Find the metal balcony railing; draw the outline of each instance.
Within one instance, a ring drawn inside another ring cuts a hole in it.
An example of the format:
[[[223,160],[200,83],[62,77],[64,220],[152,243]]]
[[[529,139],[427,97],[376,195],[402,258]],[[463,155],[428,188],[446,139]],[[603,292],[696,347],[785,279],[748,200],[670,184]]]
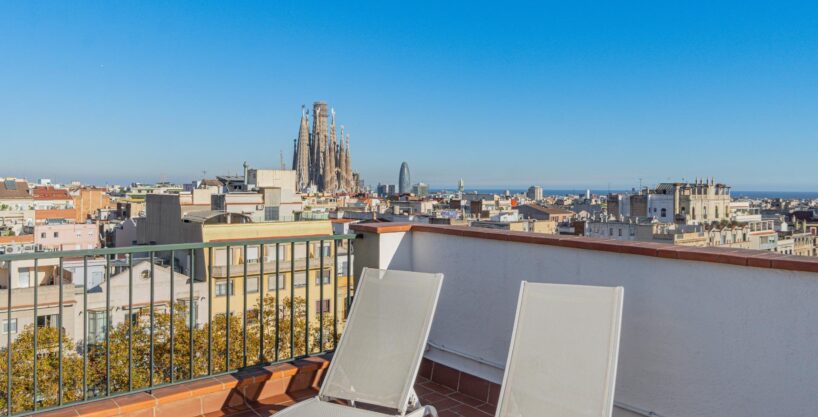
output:
[[[333,350],[342,330],[356,285],[352,272],[354,234],[326,236],[144,246],[58,252],[0,254],[0,302],[6,300],[5,313],[0,304],[0,413],[15,416],[48,410],[102,398],[107,398],[236,371],[247,367],[264,366]],[[104,259],[103,279],[99,284],[88,264],[93,259]],[[67,258],[73,266],[82,261],[82,268],[64,269]],[[223,252],[224,259],[214,259],[214,251]],[[56,274],[47,280],[45,273]]]

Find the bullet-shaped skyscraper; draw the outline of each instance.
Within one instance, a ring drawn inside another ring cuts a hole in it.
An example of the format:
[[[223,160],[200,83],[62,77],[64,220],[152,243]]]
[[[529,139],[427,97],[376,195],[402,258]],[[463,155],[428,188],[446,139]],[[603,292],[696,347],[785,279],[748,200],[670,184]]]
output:
[[[407,162],[403,162],[400,168],[399,179],[399,194],[406,194],[411,192],[411,183],[409,167]]]

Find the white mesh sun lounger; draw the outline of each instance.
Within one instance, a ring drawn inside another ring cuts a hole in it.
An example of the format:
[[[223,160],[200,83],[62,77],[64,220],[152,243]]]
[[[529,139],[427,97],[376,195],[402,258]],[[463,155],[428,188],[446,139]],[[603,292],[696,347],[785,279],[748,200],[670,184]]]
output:
[[[420,417],[428,414],[436,416],[435,408],[419,406],[413,387],[431,326],[443,278],[442,274],[423,273],[365,268],[360,279],[349,318],[317,397],[298,403],[279,412],[275,416],[336,417],[402,415]],[[334,400],[344,400],[351,405],[337,404]],[[373,408],[386,411],[369,411]],[[371,406],[364,409],[357,406]]]
[[[513,332],[496,417],[611,417],[613,404],[622,311],[623,288],[546,284],[522,282]]]

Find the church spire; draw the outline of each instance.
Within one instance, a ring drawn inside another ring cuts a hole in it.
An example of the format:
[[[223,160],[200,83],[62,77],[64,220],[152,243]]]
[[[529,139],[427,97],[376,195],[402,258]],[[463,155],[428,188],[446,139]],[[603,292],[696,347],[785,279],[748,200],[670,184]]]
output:
[[[354,178],[352,172],[351,166],[350,145],[349,135],[347,133],[346,138],[346,143],[344,156],[345,160],[345,165],[346,173],[345,173],[347,184],[347,190],[350,192],[356,192],[357,184],[354,184]]]
[[[330,137],[325,154],[325,158],[323,174],[324,192],[333,193],[337,190],[336,173],[336,147],[337,149],[336,136],[335,111],[332,108],[331,111]]]
[[[345,130],[344,125],[341,125],[340,138],[339,142],[339,146],[337,158],[338,162],[338,179],[339,189],[344,191],[348,191],[346,179],[346,168],[345,149],[344,138]]]
[[[293,168],[296,172],[296,183],[298,191],[308,188],[310,181],[310,158],[309,135],[309,127],[307,113],[303,105],[302,107],[299,133],[296,142]]]

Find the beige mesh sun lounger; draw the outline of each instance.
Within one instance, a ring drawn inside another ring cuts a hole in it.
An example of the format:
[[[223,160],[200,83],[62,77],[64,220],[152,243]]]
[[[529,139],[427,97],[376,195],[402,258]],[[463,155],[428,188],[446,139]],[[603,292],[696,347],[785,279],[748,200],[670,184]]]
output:
[[[622,310],[623,288],[546,284],[522,282],[515,321],[496,417],[611,417],[613,406]]]
[[[427,341],[443,278],[443,274],[436,274],[364,268],[347,323],[317,397],[304,401],[278,412],[275,416],[331,417],[378,416],[393,415],[418,417],[437,414],[433,407],[419,405],[413,386]],[[340,405],[336,400],[346,403]]]

